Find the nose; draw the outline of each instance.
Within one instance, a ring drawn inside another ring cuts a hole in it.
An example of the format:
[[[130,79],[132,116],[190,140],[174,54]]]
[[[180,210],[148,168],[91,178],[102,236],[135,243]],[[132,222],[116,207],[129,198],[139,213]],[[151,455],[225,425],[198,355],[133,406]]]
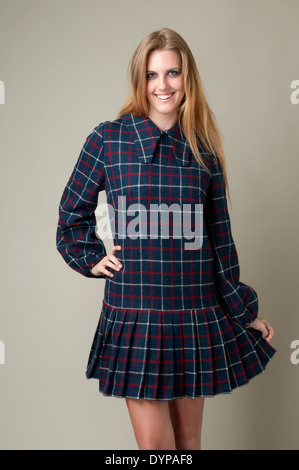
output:
[[[168,77],[162,76],[161,75],[159,82],[159,89],[161,92],[165,91],[169,89]]]

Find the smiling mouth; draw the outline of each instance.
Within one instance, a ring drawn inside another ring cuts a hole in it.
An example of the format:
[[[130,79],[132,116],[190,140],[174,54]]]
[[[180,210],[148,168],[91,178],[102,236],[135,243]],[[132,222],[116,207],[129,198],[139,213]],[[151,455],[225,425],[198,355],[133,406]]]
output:
[[[156,98],[161,102],[166,102],[168,101],[173,97],[174,93],[174,92],[172,93],[165,94],[161,94],[159,95],[155,94]]]

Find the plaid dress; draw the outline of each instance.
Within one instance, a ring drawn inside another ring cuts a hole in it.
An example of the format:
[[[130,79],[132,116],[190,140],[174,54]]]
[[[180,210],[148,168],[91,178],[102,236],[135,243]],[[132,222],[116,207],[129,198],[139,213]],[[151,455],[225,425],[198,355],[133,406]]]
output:
[[[57,234],[57,249],[70,267],[88,278],[105,278],[105,287],[100,316],[87,363],[86,377],[98,379],[100,392],[106,396],[142,398],[154,400],[171,400],[184,397],[208,397],[231,392],[265,370],[266,365],[276,352],[257,330],[246,328],[258,315],[258,297],[254,289],[240,281],[238,256],[232,235],[222,172],[218,159],[199,145],[204,166],[196,160],[178,123],[163,132],[148,118],[125,113],[121,119],[103,122],[88,136],[61,198]],[[93,276],[90,271],[107,253],[103,240],[98,234],[95,212],[98,205],[98,193],[105,190],[113,243],[122,247],[115,255],[123,265],[119,272],[108,268],[115,276]]]

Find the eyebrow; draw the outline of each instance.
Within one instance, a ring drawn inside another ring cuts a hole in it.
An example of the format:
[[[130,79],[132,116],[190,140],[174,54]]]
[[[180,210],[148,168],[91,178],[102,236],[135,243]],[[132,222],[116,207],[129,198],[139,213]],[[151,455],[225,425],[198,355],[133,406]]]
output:
[[[165,71],[168,72],[174,70],[181,70],[181,68],[179,67],[175,67],[171,68]],[[147,73],[156,73],[152,70],[147,70]]]

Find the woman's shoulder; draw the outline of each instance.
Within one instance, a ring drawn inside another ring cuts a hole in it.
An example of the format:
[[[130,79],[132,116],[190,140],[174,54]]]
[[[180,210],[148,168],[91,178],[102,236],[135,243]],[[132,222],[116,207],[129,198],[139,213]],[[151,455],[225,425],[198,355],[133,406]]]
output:
[[[93,130],[104,137],[105,135],[107,138],[107,133],[109,134],[110,138],[112,137],[112,133],[118,133],[121,131],[126,131],[126,126],[128,119],[128,115],[125,114],[119,118],[114,119],[112,120],[108,120],[100,122]]]

